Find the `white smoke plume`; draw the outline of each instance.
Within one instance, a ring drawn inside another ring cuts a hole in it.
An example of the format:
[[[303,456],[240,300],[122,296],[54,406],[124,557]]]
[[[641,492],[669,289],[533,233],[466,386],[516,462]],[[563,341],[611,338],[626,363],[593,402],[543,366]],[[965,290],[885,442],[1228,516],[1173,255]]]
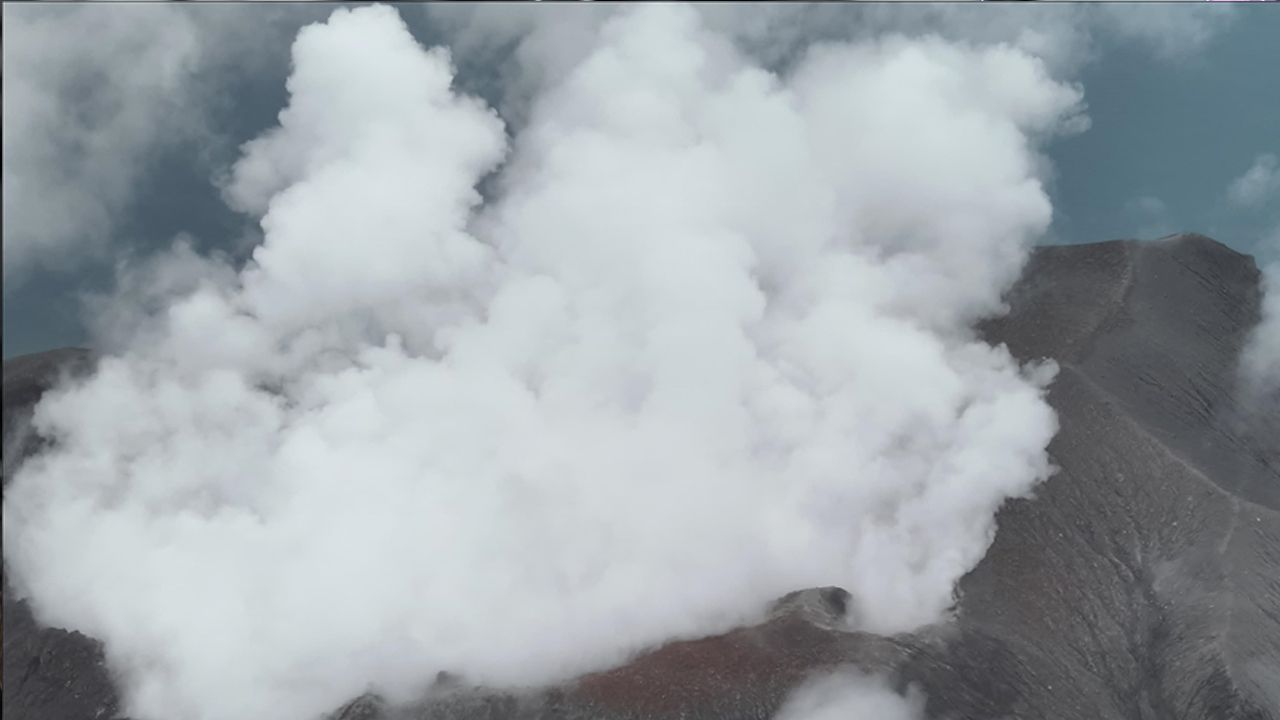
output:
[[[1240,367],[1244,400],[1250,405],[1265,409],[1272,407],[1280,400],[1280,168],[1274,153],[1260,153],[1244,173],[1231,182],[1226,191],[1226,200],[1240,212],[1255,213],[1271,226],[1257,242],[1255,253],[1262,265],[1262,285],[1263,297],[1259,324],[1253,329],[1241,356]]]
[[[911,691],[904,696],[893,691],[882,680],[857,673],[845,671],[828,673],[808,680],[793,691],[775,716],[775,720],[921,720],[925,717],[923,699],[917,692]]]
[[[1234,205],[1247,208],[1260,206],[1280,195],[1280,162],[1274,154],[1264,153],[1257,156],[1253,163],[1245,173],[1233,181],[1227,191],[1228,198]]]
[[[1009,45],[1040,58],[1056,76],[1072,76],[1097,57],[1100,44],[1112,42],[1133,46],[1168,61],[1195,56],[1235,21],[1235,9],[1224,4],[1146,4],[1139,9],[1129,2],[1084,4],[1042,3],[987,5],[978,8],[968,3],[769,3],[746,6],[738,3],[709,4],[699,9],[707,26],[732,38],[767,69],[787,68],[814,41],[870,40],[892,33],[914,36],[938,35],[953,41]],[[549,83],[561,77],[588,52],[599,28],[624,7],[614,3],[568,3],[540,6],[518,3],[430,3],[420,6],[434,24],[448,29],[459,64],[501,74],[499,102],[505,117],[522,119],[529,102]]]
[[[1275,262],[1265,267],[1262,274],[1263,298],[1259,323],[1252,331],[1241,357],[1241,370],[1244,381],[1244,394],[1253,403],[1266,403],[1274,407],[1275,402],[1280,399],[1280,262]],[[1276,252],[1280,252],[1280,240],[1278,238]]]
[[[5,83],[3,117],[3,245],[5,286],[14,287],[34,268],[64,270],[109,257],[119,233],[118,222],[136,202],[135,189],[157,155],[185,144],[206,149],[219,143],[218,130],[204,122],[208,111],[224,100],[221,87],[231,74],[256,72],[270,58],[263,49],[279,43],[287,27],[321,11],[297,8],[285,15],[276,8],[203,7],[198,10],[173,3],[12,3],[3,5]]]
[[[187,16],[173,7],[124,8],[114,13],[93,13],[71,6],[55,8],[8,4],[4,5],[4,65],[12,70],[5,77],[3,124],[4,277],[7,284],[36,264],[68,264],[103,250],[111,220],[128,198],[128,190],[143,160],[144,150],[157,135],[173,135],[183,124],[166,122],[183,115],[183,88],[200,51],[198,36]],[[66,54],[62,37],[81,38],[81,50]],[[132,67],[129,72],[111,72],[122,64],[127,57]]]
[[[114,288],[110,293],[87,294],[85,298],[86,322],[94,339],[93,348],[107,354],[121,353],[138,344],[149,344],[157,340],[155,334],[164,332],[164,326],[156,320],[167,312],[174,298],[189,295],[206,283],[228,287],[236,282],[236,274],[230,261],[219,253],[204,257],[194,250],[192,237],[181,235],[167,251],[139,257],[126,256],[117,261]]]
[[[224,103],[229,76],[261,72],[279,38],[325,10],[296,4],[244,7],[234,5],[145,3],[141,5],[16,3],[4,6],[4,63],[10,67],[4,113],[4,273],[9,287],[16,287],[33,268],[64,269],[106,258],[124,242],[116,222],[135,208],[138,181],[159,154],[183,142],[221,142],[219,127],[204,127],[204,114],[211,104]],[[700,8],[710,26],[735,38],[771,69],[818,39],[870,38],[887,32],[932,33],[978,42],[1006,42],[1042,58],[1055,73],[1068,74],[1093,57],[1099,37],[1134,43],[1164,56],[1194,55],[1234,19],[1233,9],[1214,3],[1143,7],[1137,12],[1128,4],[972,8],[949,4],[885,3],[862,5],[782,3],[749,7],[727,4]],[[424,4],[433,25],[448,28],[460,61],[489,78],[498,65],[504,117],[520,122],[540,84],[568,69],[589,50],[597,29],[619,10],[620,5],[581,3],[544,7],[508,3],[460,4]],[[517,62],[497,62],[506,46],[517,48]]]
[[[1080,90],[1053,80],[1042,63],[1019,49],[900,37],[812,47],[782,76],[761,69],[689,6],[632,7],[605,21],[595,42],[534,97],[510,144],[496,112],[454,90],[449,53],[420,47],[390,7],[344,9],[298,33],[281,125],[246,145],[226,193],[236,207],[260,216],[265,240],[239,273],[179,251],[146,273],[174,266],[183,296],[157,311],[154,296],[130,296],[154,320],[128,325],[133,343],[103,360],[93,377],[47,395],[33,422],[57,447],[25,464],[6,492],[3,545],[12,575],[44,621],[102,638],[133,717],[205,720],[311,719],[369,688],[406,700],[443,670],[486,685],[536,685],[604,667],[667,639],[709,634],[760,616],[772,599],[797,588],[838,584],[853,593],[862,628],[897,632],[942,618],[957,579],[984,555],[1002,501],[1028,492],[1051,471],[1044,452],[1056,422],[1042,395],[1053,367],[1019,367],[1006,351],[977,341],[968,327],[994,312],[1050,218],[1036,147],[1051,134],[1082,127]],[[483,204],[476,184],[497,170],[494,196]]]

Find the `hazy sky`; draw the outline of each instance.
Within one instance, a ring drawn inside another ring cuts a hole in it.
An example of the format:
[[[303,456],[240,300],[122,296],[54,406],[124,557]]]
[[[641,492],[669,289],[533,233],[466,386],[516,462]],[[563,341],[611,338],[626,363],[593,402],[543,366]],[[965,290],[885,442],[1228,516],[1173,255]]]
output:
[[[240,144],[270,126],[284,103],[289,40],[298,25],[324,17],[327,9],[289,5],[260,8],[232,5],[189,9],[179,24],[175,8],[124,6],[94,8],[107,23],[70,18],[84,9],[15,8],[6,4],[4,29],[5,99],[5,236],[4,357],[87,341],[82,326],[80,292],[106,290],[111,286],[113,258],[167,246],[177,233],[190,233],[198,247],[244,251],[254,241],[253,221],[227,208],[210,177],[225,172]],[[1058,139],[1047,148],[1055,173],[1050,189],[1055,215],[1046,241],[1076,243],[1118,238],[1148,238],[1179,231],[1202,231],[1244,251],[1266,255],[1262,239],[1280,234],[1275,155],[1280,155],[1280,92],[1267,69],[1280,65],[1280,6],[1238,6],[1207,16],[1203,6],[1131,6],[1120,9],[1121,25],[1143,25],[1147,34],[1163,34],[1167,42],[1155,49],[1130,32],[1094,33],[1092,51],[1064,74],[1083,85],[1091,126],[1086,132]],[[24,263],[11,248],[9,235],[50,233],[50,219],[79,216],[60,207],[18,229],[10,206],[46,202],[75,208],[93,204],[95,198],[103,205],[100,237],[79,246],[75,221],[42,262]],[[52,171],[30,191],[36,198],[10,199],[10,185],[52,163],[27,136],[43,132],[45,146],[67,146],[73,133],[68,127],[93,130],[104,141],[99,168]],[[72,115],[79,124],[38,120],[11,124],[11,114],[41,118],[33,109],[55,85],[56,112]],[[405,12],[412,31],[428,45],[451,35],[424,12]],[[474,62],[463,65],[462,83],[481,93],[497,86],[495,68]],[[1228,189],[1252,168],[1257,194],[1233,203]],[[107,50],[84,51],[77,32],[97,33]],[[129,107],[154,107],[163,102],[173,105],[141,120],[131,117]],[[152,38],[179,35],[187,32],[139,62]],[[980,24],[988,7],[974,6],[961,19]],[[8,161],[14,148],[31,148],[24,163]],[[97,184],[77,195],[76,185],[97,174]],[[1061,7],[1025,10],[1026,14],[1068,11]],[[104,115],[121,121],[100,133]],[[254,33],[235,32],[248,16]],[[947,21],[929,27],[947,36]]]

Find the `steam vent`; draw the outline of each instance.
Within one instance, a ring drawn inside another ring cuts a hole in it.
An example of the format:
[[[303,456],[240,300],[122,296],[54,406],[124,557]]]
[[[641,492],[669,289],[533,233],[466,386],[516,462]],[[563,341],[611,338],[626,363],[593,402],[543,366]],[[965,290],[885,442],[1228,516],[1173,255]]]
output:
[[[999,513],[997,534],[986,556],[960,583],[951,620],[904,635],[883,636],[850,630],[857,603],[841,588],[800,589],[778,601],[765,621],[712,637],[669,643],[617,667],[550,688],[494,691],[442,674],[428,700],[397,706],[370,694],[333,710],[333,719],[604,719],[763,720],[775,716],[790,691],[815,673],[842,667],[888,678],[894,690],[917,692],[927,718],[1083,720],[1274,720],[1280,717],[1280,407],[1236,392],[1238,359],[1247,334],[1260,318],[1260,274],[1253,260],[1203,236],[1184,235],[1153,242],[1115,242],[1039,248],[1008,298],[1011,312],[984,325],[981,333],[1025,361],[1052,357],[1060,369],[1048,395],[1061,426],[1048,450],[1058,471],[1029,498],[1009,500]],[[99,642],[82,634],[38,625],[26,602],[15,597],[6,574],[3,603],[3,711],[8,720],[85,720],[121,717]],[[94,363],[89,351],[67,349],[6,360],[3,381],[4,478],[7,485],[17,465],[42,446],[27,426],[33,405],[61,374],[78,372]]]

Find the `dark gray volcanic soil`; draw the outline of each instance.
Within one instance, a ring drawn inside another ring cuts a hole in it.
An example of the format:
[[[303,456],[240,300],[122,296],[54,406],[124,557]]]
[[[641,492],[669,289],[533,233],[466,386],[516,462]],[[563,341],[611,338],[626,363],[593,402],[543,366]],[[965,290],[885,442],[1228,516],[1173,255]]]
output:
[[[827,666],[850,665],[886,674],[899,688],[913,683],[925,691],[929,718],[1087,720],[1280,720],[1280,404],[1241,406],[1235,391],[1235,361],[1259,310],[1259,275],[1252,260],[1198,235],[1145,243],[1115,242],[1039,249],[1010,298],[1011,312],[981,329],[991,341],[1005,342],[1020,359],[1054,358],[1062,367],[1049,395],[1062,425],[1049,450],[1060,471],[1030,498],[1011,501],[1000,511],[998,533],[984,560],[960,582],[955,619],[905,636],[881,637],[842,630],[847,594],[837,589],[811,589],[782,600],[767,623],[711,638],[668,645],[618,668],[549,690],[510,694],[457,690],[447,700],[394,710],[367,696],[334,714],[344,720],[466,718],[689,718],[765,720],[804,675]],[[4,587],[4,712],[20,720],[112,717],[116,708],[96,644],[79,634],[36,627],[25,604],[16,600]],[[62,351],[4,363],[5,477],[21,441],[22,415],[46,385],[49,370],[84,356]]]

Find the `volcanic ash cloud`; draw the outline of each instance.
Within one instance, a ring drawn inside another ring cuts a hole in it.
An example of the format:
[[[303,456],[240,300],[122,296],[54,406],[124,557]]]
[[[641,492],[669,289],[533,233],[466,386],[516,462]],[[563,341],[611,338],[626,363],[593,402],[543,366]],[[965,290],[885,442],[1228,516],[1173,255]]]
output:
[[[35,424],[57,447],[27,463],[6,493],[4,539],[10,570],[44,621],[102,638],[134,718],[311,718],[370,688],[407,699],[443,670],[484,685],[537,685],[601,668],[664,640],[712,633],[759,616],[769,601],[795,588],[839,584],[854,595],[858,625],[872,631],[902,631],[942,617],[957,579],[986,552],[997,506],[1044,479],[1055,418],[1042,397],[1051,366],[1019,367],[1004,350],[976,341],[969,325],[994,311],[1050,217],[1036,144],[1081,120],[1079,91],[1051,80],[1037,60],[1015,49],[907,39],[814,47],[784,78],[760,70],[687,7],[646,5],[612,17],[584,57],[536,98],[509,142],[501,119],[478,100],[455,93],[447,51],[421,49],[389,7],[344,10],[298,34],[281,124],[245,146],[225,191],[233,206],[260,217],[265,239],[242,270],[181,256],[182,294],[150,317],[114,327],[150,326],[88,379],[50,394],[37,408]],[[476,183],[495,170],[494,192],[483,203]]]

